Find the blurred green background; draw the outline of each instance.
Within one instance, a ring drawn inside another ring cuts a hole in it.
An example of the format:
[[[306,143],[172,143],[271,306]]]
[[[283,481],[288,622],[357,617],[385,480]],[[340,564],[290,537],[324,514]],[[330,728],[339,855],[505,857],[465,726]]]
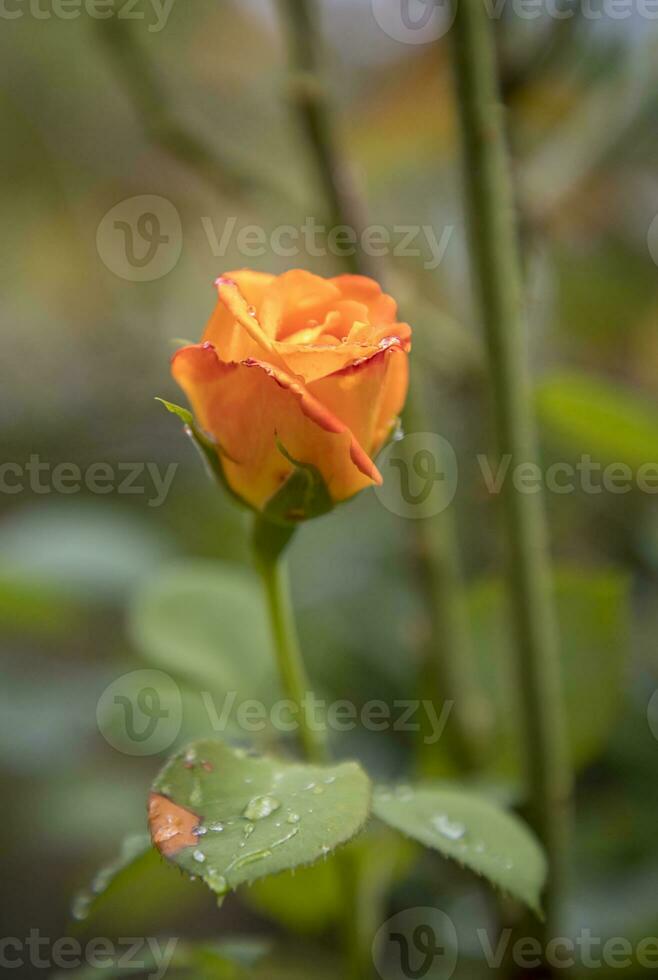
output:
[[[3,382],[0,391],[4,462],[89,465],[179,464],[164,504],[155,508],[149,479],[136,480],[143,493],[35,492],[12,492],[17,470],[7,473],[0,499],[1,752],[3,936],[67,935],[71,898],[128,833],[144,828],[146,790],[168,750],[141,759],[116,750],[98,729],[96,704],[109,683],[134,668],[163,668],[182,682],[185,711],[179,741],[210,732],[196,689],[208,675],[208,653],[167,590],[218,580],[213,628],[230,661],[259,643],[262,608],[249,566],[247,520],[205,477],[191,445],[153,396],[182,400],[169,376],[168,359],[180,338],[198,339],[214,304],[213,279],[224,270],[247,265],[275,272],[299,265],[330,276],[344,268],[338,256],[240,255],[234,235],[224,255],[213,254],[208,227],[219,236],[229,220],[271,231],[325,213],[309,154],[288,97],[292,83],[275,4],[176,0],[164,29],[152,32],[153,10],[143,2],[143,20],[38,18],[28,7],[2,25],[0,117],[3,131]],[[575,462],[585,453],[603,465],[658,463],[658,222],[658,26],[641,17],[523,21],[509,7],[497,27],[523,235],[532,362],[544,460]],[[433,429],[452,441],[459,461],[459,489],[453,504],[468,584],[483,724],[489,725],[488,781],[513,792],[517,761],[506,730],[505,635],[499,580],[503,558],[495,498],[486,493],[475,457],[492,449],[488,385],[468,278],[448,35],[435,43],[404,45],[380,29],[367,0],[322,4],[327,68],[342,145],[365,198],[369,222],[387,227],[430,224],[448,243],[438,269],[428,269],[429,254],[386,257],[387,272],[415,333],[415,358],[427,368]],[[658,793],[658,689],[658,496],[634,491],[548,495],[574,757],[578,765],[578,827],[572,862],[573,884],[565,929],[638,938],[658,934],[656,812]],[[371,491],[303,530],[293,552],[293,580],[303,642],[315,684],[331,696],[363,702],[416,695],[429,619],[416,568],[417,526],[388,511]],[[219,936],[239,932],[273,936],[289,921],[328,954],[332,918],[331,881],[313,885],[321,913],[306,922],[304,898],[232,898],[219,912],[205,890],[155,862],[146,877],[105,905],[84,927],[89,935]],[[181,216],[180,257],[172,270],[152,281],[130,281],[115,272],[123,257],[97,248],[97,230],[110,208],[139,194],[165,197]],[[390,909],[434,904],[451,912],[465,947],[486,895],[474,878],[411,854],[390,900]],[[354,733],[339,740],[339,755],[357,754],[378,777],[399,777],[414,770],[412,735]],[[185,663],[176,667],[151,620],[166,613],[187,647]],[[179,158],[186,136],[207,148],[193,166]]]

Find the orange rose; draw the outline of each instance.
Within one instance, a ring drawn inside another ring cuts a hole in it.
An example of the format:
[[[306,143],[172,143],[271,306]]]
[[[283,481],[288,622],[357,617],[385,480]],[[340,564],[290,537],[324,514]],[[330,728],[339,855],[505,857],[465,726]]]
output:
[[[197,424],[216,446],[225,479],[234,493],[259,511],[265,510],[296,469],[321,477],[331,503],[347,499],[368,485],[382,481],[372,458],[385,443],[402,408],[408,385],[409,325],[396,321],[397,305],[372,279],[348,274],[327,280],[302,270],[291,270],[279,276],[240,269],[216,280],[219,301],[199,344],[181,348],[172,359],[172,373],[191,403]],[[310,516],[301,500],[284,516],[292,520]]]

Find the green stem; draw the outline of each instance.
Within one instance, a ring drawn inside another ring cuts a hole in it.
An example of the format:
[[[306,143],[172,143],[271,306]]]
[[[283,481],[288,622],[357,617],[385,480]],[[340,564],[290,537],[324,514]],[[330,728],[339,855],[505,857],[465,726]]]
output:
[[[261,518],[256,518],[253,540],[257,566],[263,582],[271,624],[275,655],[281,684],[286,696],[296,705],[300,728],[300,741],[306,757],[309,761],[320,764],[326,761],[327,757],[324,732],[311,725],[305,707],[306,697],[310,689],[298,640],[291,600],[288,571],[284,552],[294,532],[294,528],[276,525]]]
[[[454,28],[454,52],[463,140],[466,202],[469,214],[473,269],[477,283],[488,348],[494,396],[494,407],[499,451],[510,457],[510,467],[536,460],[537,445],[526,354],[518,238],[513,214],[511,180],[502,120],[491,23],[482,0],[458,0]],[[550,871],[546,902],[549,932],[554,927],[563,885],[565,854],[568,841],[571,780],[559,665],[558,639],[552,597],[546,518],[541,495],[518,493],[511,480],[504,483],[503,501],[509,548],[509,596],[513,614],[518,681],[521,695],[527,777],[532,821],[548,853]]]
[[[256,561],[265,589],[279,674],[283,690],[297,708],[300,721],[300,742],[306,758],[313,763],[321,764],[327,761],[326,734],[311,725],[304,709],[305,697],[310,689],[297,636],[291,601],[287,567],[284,554],[296,528],[276,525],[262,518],[256,518],[253,540]],[[340,855],[338,870],[343,884],[344,900],[344,937],[350,980],[363,980],[362,964],[363,946],[360,927],[360,889],[355,859],[347,851]]]

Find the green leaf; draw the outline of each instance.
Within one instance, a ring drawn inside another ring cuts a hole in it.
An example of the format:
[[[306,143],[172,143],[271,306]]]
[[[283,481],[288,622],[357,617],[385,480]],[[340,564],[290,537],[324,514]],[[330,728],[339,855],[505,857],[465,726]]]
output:
[[[537,405],[540,419],[551,432],[575,452],[588,454],[601,463],[624,463],[635,470],[645,463],[658,463],[658,408],[656,404],[642,399],[634,392],[606,381],[575,373],[568,373],[549,378],[537,389]]]
[[[90,500],[78,500],[74,508],[66,501],[49,500],[38,504],[24,506],[0,527],[0,553],[3,571],[18,583],[29,582],[34,591],[50,592],[68,602],[87,604],[123,602],[137,584],[167,560],[171,553],[171,547],[161,529],[156,532],[141,518],[111,504]]]
[[[313,863],[325,857],[360,832],[369,814],[371,789],[368,777],[355,761],[327,767],[290,763],[267,757],[257,757],[217,741],[200,741],[175,755],[154,782],[153,792],[192,812],[197,820],[196,839],[171,855],[174,862],[191,875],[201,877],[218,895],[269,875]]]
[[[72,905],[72,916],[78,921],[82,921],[88,918],[95,909],[98,902],[109,894],[113,886],[117,884],[122,876],[128,873],[134,874],[141,867],[151,863],[157,855],[148,834],[131,835],[123,841],[118,857],[98,871],[90,885],[75,896]]]
[[[257,577],[236,565],[201,560],[193,562],[184,562],[168,567],[146,585],[135,597],[129,616],[129,631],[135,645],[145,659],[156,666],[212,692],[224,695],[231,692],[246,698],[275,697],[276,693],[270,635],[264,602]]]
[[[263,516],[269,521],[277,523],[292,524],[328,513],[333,508],[334,504],[321,474],[315,466],[302,463],[292,457],[277,439],[277,447],[286,460],[296,467],[277,492],[271,497],[263,511]]]
[[[557,573],[555,593],[560,634],[561,664],[572,760],[579,769],[598,755],[613,729],[620,707],[625,659],[630,639],[629,583],[626,576],[612,571],[594,572],[576,569],[562,569]],[[469,601],[474,634],[473,648],[480,692],[490,702],[494,728],[489,738],[491,766],[499,773],[518,775],[521,771],[521,731],[514,673],[512,634],[502,580],[492,579],[479,583],[470,593]]]
[[[453,788],[435,788],[431,786],[377,790],[373,802],[373,813],[390,826],[482,876],[505,893],[521,901],[540,915],[540,898],[546,877],[546,862],[542,848],[530,831],[519,819],[475,793]]]

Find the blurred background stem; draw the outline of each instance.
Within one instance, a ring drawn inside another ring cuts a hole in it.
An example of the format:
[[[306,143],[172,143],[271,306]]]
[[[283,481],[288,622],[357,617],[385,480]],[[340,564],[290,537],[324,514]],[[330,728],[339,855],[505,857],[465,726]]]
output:
[[[456,4],[453,45],[463,143],[465,194],[469,217],[473,274],[477,286],[489,355],[499,453],[510,455],[510,473],[516,465],[534,462],[538,454],[526,350],[518,241],[513,214],[511,179],[503,128],[491,22],[481,0],[462,0]],[[502,493],[509,554],[509,599],[514,615],[517,675],[521,696],[526,768],[531,820],[547,851],[549,862],[549,883],[546,895],[547,935],[555,935],[562,892],[569,832],[569,805],[571,781],[558,655],[558,633],[553,605],[546,519],[541,494],[518,493],[511,479],[505,482]]]
[[[470,625],[456,521],[453,508],[449,506],[434,516],[412,522],[416,545],[416,564],[419,581],[427,600],[429,627],[421,679],[422,687],[421,698],[429,691],[438,693],[437,701],[450,704],[450,714],[442,736],[450,763],[459,776],[477,771],[483,760],[483,742],[487,720],[486,706],[478,694],[473,676]],[[421,362],[413,365],[412,382],[404,414],[404,423],[410,432],[431,432],[436,411],[431,414],[429,404],[430,390],[426,366]],[[427,744],[422,737],[418,747],[421,776],[428,777],[446,774],[442,767],[443,759],[438,759],[435,745]],[[444,461],[437,459],[437,467],[442,473]]]
[[[290,84],[289,95],[311,154],[318,179],[328,207],[329,230],[344,226],[351,227],[359,240],[365,224],[365,217],[360,194],[351,167],[341,152],[336,138],[331,106],[326,87],[323,65],[321,35],[317,24],[318,10],[316,5],[308,0],[279,0],[287,31],[289,46]],[[374,275],[365,256],[356,247],[353,254],[344,256],[349,272]]]

